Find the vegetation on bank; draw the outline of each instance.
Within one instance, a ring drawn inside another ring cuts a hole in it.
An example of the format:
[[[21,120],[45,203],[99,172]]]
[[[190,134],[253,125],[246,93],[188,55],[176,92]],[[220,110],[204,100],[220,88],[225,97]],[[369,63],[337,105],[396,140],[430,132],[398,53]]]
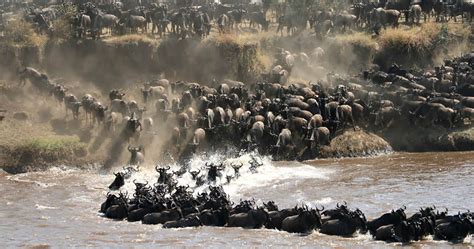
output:
[[[365,63],[370,62],[374,59],[376,64],[387,66],[383,63],[391,63],[395,62],[410,66],[411,65],[423,65],[430,64],[440,56],[446,57],[450,54],[451,50],[455,50],[460,46],[465,46],[462,50],[469,51],[470,47],[469,37],[471,33],[470,27],[466,25],[456,24],[424,23],[424,24],[412,26],[405,26],[401,25],[397,28],[388,28],[382,31],[378,37],[365,32],[358,32],[336,35],[334,39],[334,43],[330,43],[328,47],[335,51],[343,51],[349,48],[351,53],[355,56],[359,63]]]
[[[384,66],[382,61],[402,63],[408,66],[415,65],[420,65],[431,64],[439,57],[446,57],[451,54],[451,50],[457,50],[458,47],[468,44],[470,32],[469,27],[457,24],[447,24],[427,23],[419,26],[396,28],[391,28],[383,31],[377,39],[380,49],[375,62]],[[469,49],[467,46],[465,49]]]
[[[33,170],[42,170],[54,165],[65,163],[71,163],[78,162],[79,158],[84,158],[87,154],[87,145],[79,141],[78,137],[70,137],[52,136],[54,137],[34,138],[30,139],[17,145],[4,148],[7,152],[4,156],[6,160],[2,164],[5,171],[15,173],[25,172]]]
[[[261,75],[256,71],[268,70],[272,63],[271,55],[276,47],[288,45],[298,48],[299,44],[324,47],[327,51],[330,65],[348,65],[354,70],[359,70],[352,65],[364,67],[374,62],[384,67],[383,63],[396,62],[407,66],[429,64],[440,56],[446,56],[453,47],[458,47],[462,44],[467,46],[467,50],[472,44],[469,40],[472,35],[469,25],[457,24],[424,23],[420,25],[409,26],[401,25],[397,28],[388,28],[382,31],[379,36],[372,36],[369,32],[357,31],[349,31],[343,34],[328,37],[320,41],[307,32],[297,37],[282,37],[273,31],[267,32],[247,32],[224,34],[213,33],[201,42],[201,48],[208,46],[216,46],[222,51],[229,52],[233,59],[237,53],[248,50],[247,56],[238,59],[244,66],[244,71],[255,71],[254,75]],[[70,28],[72,16],[66,13],[75,13],[66,5],[63,10],[67,15],[55,21],[51,36],[38,34],[30,23],[19,19],[6,26],[5,34],[0,41],[0,46],[21,48],[26,47],[36,47],[40,54],[45,44],[50,43],[54,44],[67,42],[74,36]],[[170,43],[197,43],[198,39],[190,38],[183,41],[177,41],[175,37],[156,38],[148,34],[129,34],[121,36],[104,36],[100,42],[114,46],[121,46],[134,44],[147,47],[159,52],[161,47],[169,48]],[[252,51],[254,44],[256,49]],[[160,55],[155,53],[155,57]]]
[[[64,136],[56,135],[49,125],[45,124],[33,124],[28,121],[22,121],[12,120],[10,115],[8,118],[0,123],[0,168],[12,173],[19,173],[34,170],[41,170],[53,165],[64,164],[72,164],[84,158],[87,154],[87,144],[81,142],[79,138],[75,136]]]
[[[0,37],[0,46],[10,48],[36,47],[43,47],[46,43],[48,39],[47,35],[38,34],[34,29],[32,24],[20,18],[17,18],[4,27],[3,32],[3,36]]]
[[[137,44],[139,43],[148,44],[149,46],[156,47],[160,45],[160,40],[145,34],[126,34],[128,35],[116,36],[106,37],[102,40],[106,43],[111,44]]]

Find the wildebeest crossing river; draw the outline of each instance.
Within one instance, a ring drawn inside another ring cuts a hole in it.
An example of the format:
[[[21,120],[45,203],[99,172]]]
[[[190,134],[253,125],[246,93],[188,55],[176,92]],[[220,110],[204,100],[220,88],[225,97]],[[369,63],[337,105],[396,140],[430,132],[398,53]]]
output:
[[[36,172],[14,175],[0,173],[1,204],[0,209],[0,241],[4,247],[49,247],[131,247],[184,246],[197,245],[223,248],[248,246],[257,247],[351,247],[355,244],[360,246],[377,248],[398,245],[373,241],[370,235],[361,235],[351,238],[323,235],[317,232],[304,236],[266,229],[249,230],[230,228],[215,228],[209,227],[178,229],[163,229],[159,226],[150,226],[123,221],[115,221],[99,217],[98,206],[104,200],[107,188],[114,178],[111,174],[102,175],[94,170],[67,170],[57,167],[44,172]],[[345,201],[352,207],[361,209],[369,219],[376,217],[387,211],[406,205],[408,213],[433,204],[439,209],[449,208],[450,213],[464,212],[468,209],[474,209],[474,199],[471,195],[474,185],[473,152],[459,153],[431,153],[415,154],[399,153],[370,158],[329,160],[320,160],[303,164],[292,162],[272,162],[263,158],[257,173],[251,174],[248,168],[241,168],[241,177],[223,187],[234,202],[254,198],[259,203],[273,200],[282,208],[291,207],[297,204],[306,204],[311,207],[320,206],[332,207]],[[131,177],[140,181],[156,179],[156,173],[151,166]],[[411,244],[433,247],[447,247],[449,243],[429,239]],[[472,247],[474,242],[470,236],[457,247]],[[231,161],[245,163],[250,159],[250,155],[244,155]],[[130,194],[133,189],[132,179],[128,179],[124,187]],[[201,158],[193,158],[191,165],[200,165],[205,161]],[[210,161],[219,162],[219,155],[213,155]],[[187,179],[183,178],[181,184],[187,184]]]

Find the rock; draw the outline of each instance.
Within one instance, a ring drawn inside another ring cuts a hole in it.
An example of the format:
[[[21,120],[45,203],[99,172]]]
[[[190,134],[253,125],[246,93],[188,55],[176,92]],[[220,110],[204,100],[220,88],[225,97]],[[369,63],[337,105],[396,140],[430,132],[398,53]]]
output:
[[[25,112],[17,112],[13,114],[13,118],[20,121],[24,121],[29,119],[29,115]]]
[[[348,157],[365,156],[389,152],[387,151],[392,151],[392,147],[382,138],[372,133],[366,132],[361,130],[357,131],[350,130],[346,130],[342,134],[335,137],[331,142],[329,146],[324,146],[321,148],[320,157],[324,158],[335,157]]]

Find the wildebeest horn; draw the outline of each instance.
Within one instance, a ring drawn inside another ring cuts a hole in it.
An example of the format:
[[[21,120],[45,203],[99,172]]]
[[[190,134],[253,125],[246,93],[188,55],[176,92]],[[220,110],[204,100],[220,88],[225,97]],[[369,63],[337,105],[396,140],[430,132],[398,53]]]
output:
[[[170,166],[167,166],[168,167],[164,169],[166,170],[170,170]]]
[[[338,202],[336,205],[337,209],[338,208],[340,207]]]
[[[155,169],[158,173],[159,171],[159,166],[157,165],[156,164]]]
[[[404,204],[402,209],[404,210],[408,209],[407,208]]]
[[[344,206],[347,206],[347,202],[345,200],[344,202]]]
[[[133,183],[136,184],[136,179],[135,180],[134,178]]]
[[[319,212],[324,211],[324,209],[325,209],[323,205],[322,206],[321,205],[322,209],[318,209],[316,206],[316,210]]]

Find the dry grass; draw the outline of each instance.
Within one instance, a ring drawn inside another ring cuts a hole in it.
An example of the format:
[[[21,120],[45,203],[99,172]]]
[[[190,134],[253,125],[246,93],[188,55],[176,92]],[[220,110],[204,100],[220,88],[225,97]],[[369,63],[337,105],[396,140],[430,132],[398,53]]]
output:
[[[470,30],[467,26],[456,24],[425,23],[419,26],[402,26],[398,28],[390,28],[382,32],[376,40],[380,46],[380,48],[375,58],[375,62],[383,67],[388,67],[390,63],[397,63],[406,66],[423,66],[436,64],[448,57],[458,55],[463,52],[468,51]]]
[[[378,40],[382,48],[392,48],[409,53],[415,52],[423,54],[427,52],[431,49],[434,42],[440,31],[440,28],[435,24],[425,24],[419,27],[403,28],[390,28],[382,32]]]
[[[328,63],[338,69],[344,72],[351,71],[357,71],[363,69],[372,62],[374,57],[377,52],[379,47],[377,43],[370,35],[360,32],[355,32],[350,34],[341,34],[337,35],[333,38],[329,38],[325,42],[325,50],[328,55]]]
[[[258,43],[267,42],[276,38],[277,36],[272,32],[255,32],[251,33],[246,32],[242,33],[232,33],[224,34],[214,33],[203,41],[213,42],[217,44],[233,44],[237,45],[241,47],[248,44],[253,44]]]
[[[28,121],[21,122],[12,119],[11,117],[13,114],[9,112],[6,119],[0,123],[0,146],[4,146],[13,147],[23,143],[32,138],[44,138],[56,136],[51,129],[48,124],[43,124],[37,123],[33,124]]]
[[[158,46],[160,44],[160,40],[145,34],[127,34],[127,35],[108,37],[103,39],[104,42],[112,44],[122,44],[133,43],[137,44],[138,43],[144,43],[149,44],[154,46]]]
[[[268,32],[258,32],[250,33],[246,32],[240,33],[231,33],[225,34],[213,33],[208,37],[202,41],[202,45],[217,48],[222,56],[233,65],[235,66],[233,71],[238,72],[237,68],[241,67],[245,69],[241,70],[246,72],[244,77],[248,80],[257,78],[271,67],[273,61],[272,56],[265,51],[269,44],[274,43],[277,37],[274,33]]]
[[[338,35],[335,37],[336,41],[342,44],[347,44],[351,45],[355,47],[365,47],[367,51],[368,50],[374,51],[378,49],[378,45],[377,41],[372,38],[371,36],[366,33],[360,32],[354,32],[356,33],[348,34],[344,34]]]
[[[20,18],[18,18],[8,23],[10,24],[5,26],[4,33],[3,37],[1,37],[0,42],[1,45],[9,47],[41,47],[45,45],[47,41],[47,36],[45,35],[38,34],[30,23]]]
[[[0,148],[2,152],[0,155],[0,167],[3,167],[6,171],[14,173],[24,172],[34,170],[42,170],[52,165],[64,163],[73,163],[87,155],[87,145],[81,142],[77,136],[64,136],[56,135],[48,125],[36,124],[32,124],[27,121],[19,121],[8,119],[0,122]]]
[[[380,36],[377,40],[383,49],[393,49],[410,54],[413,53],[422,55],[431,54],[436,49],[449,44],[455,38],[464,39],[468,37],[471,31],[466,26],[453,24],[447,25],[432,23],[427,23],[420,26],[394,28],[390,28],[382,32]]]

